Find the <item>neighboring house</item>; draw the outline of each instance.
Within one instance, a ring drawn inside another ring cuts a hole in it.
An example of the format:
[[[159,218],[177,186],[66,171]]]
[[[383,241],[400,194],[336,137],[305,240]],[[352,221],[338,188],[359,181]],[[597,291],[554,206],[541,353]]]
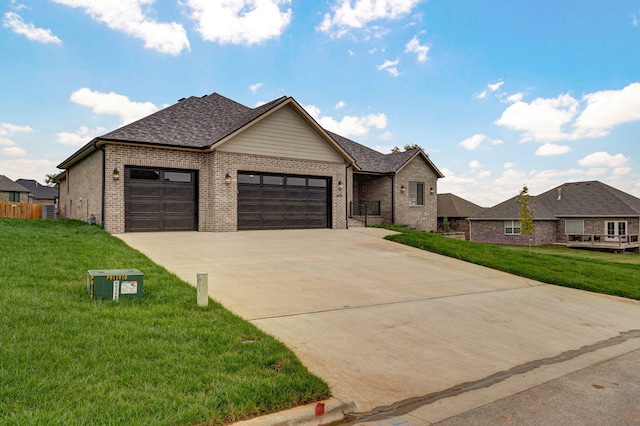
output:
[[[530,207],[534,210],[533,214],[535,230],[531,243],[535,245],[561,243],[571,247],[575,247],[620,250],[621,249],[639,249],[638,236],[640,229],[640,199],[598,181],[566,183],[537,196],[530,197]],[[468,218],[470,222],[470,236],[472,241],[521,245],[529,245],[531,237],[527,235],[521,235],[518,217],[519,208],[515,197]]]
[[[60,178],[60,215],[64,217],[102,223],[108,232],[193,230],[218,232],[255,229],[348,228],[349,211],[362,214],[365,205],[372,220],[403,223],[418,229],[435,230],[437,222],[437,179],[444,176],[421,150],[384,155],[323,129],[292,97],[282,97],[255,108],[250,108],[214,93],[200,97],[190,97],[153,114],[94,139],[58,165],[64,172]]]
[[[10,179],[3,175],[0,175],[0,201],[20,202],[27,203],[29,202],[29,190],[20,184]]]
[[[464,232],[466,240],[470,240],[469,229],[469,222],[466,217],[474,215],[487,209],[460,197],[450,193],[438,194],[437,201],[438,231]],[[448,230],[445,222],[445,218],[448,223]]]
[[[38,204],[55,204],[58,198],[58,189],[38,183],[36,180],[19,179],[15,181],[30,191],[29,198],[30,202]]]

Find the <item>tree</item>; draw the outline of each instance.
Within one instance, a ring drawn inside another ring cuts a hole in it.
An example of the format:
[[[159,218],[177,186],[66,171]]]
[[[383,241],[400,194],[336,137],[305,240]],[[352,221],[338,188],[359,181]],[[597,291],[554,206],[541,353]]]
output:
[[[46,176],[45,181],[46,185],[54,187],[54,188],[59,189],[59,182],[60,178],[64,175],[64,171],[60,173],[56,174],[46,174]]]
[[[529,235],[529,248],[531,251],[531,245],[532,237],[535,231],[535,226],[533,218],[534,209],[531,208],[530,203],[530,196],[528,192],[528,188],[525,184],[519,194],[515,199],[515,201],[519,206],[519,211],[518,216],[520,224],[520,235]]]
[[[424,150],[420,145],[416,144],[405,144],[403,149],[401,150],[399,147],[395,146],[391,149],[391,153],[398,153],[402,151],[406,151],[418,149],[425,151]]]

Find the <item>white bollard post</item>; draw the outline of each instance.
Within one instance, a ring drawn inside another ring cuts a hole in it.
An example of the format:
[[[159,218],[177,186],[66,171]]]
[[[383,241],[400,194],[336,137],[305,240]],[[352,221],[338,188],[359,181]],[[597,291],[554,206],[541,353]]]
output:
[[[197,273],[197,302],[198,306],[208,306],[208,273]]]

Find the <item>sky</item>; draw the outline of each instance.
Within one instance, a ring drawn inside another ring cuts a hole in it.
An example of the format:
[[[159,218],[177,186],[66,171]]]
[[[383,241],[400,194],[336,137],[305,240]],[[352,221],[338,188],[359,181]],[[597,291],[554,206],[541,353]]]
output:
[[[218,93],[252,108],[285,95],[292,96],[325,128],[387,154],[392,147],[418,143],[446,177],[438,181],[438,193],[452,193],[487,208],[516,195],[525,184],[533,196],[566,182],[599,180],[640,198],[640,0],[321,0],[4,0],[0,12],[0,174],[45,182],[45,175],[59,172],[56,166],[94,138],[177,102],[180,98]]]

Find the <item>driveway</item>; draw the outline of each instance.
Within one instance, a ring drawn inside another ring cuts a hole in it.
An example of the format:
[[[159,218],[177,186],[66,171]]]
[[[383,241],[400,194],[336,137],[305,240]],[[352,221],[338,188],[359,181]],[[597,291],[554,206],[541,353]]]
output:
[[[117,236],[194,286],[198,272],[208,272],[210,297],[284,342],[312,371],[330,383],[335,398],[354,402],[360,414],[403,405],[410,407],[432,403],[446,397],[459,401],[435,407],[431,421],[438,421],[602,361],[640,348],[640,302],[545,284],[383,240],[385,230],[365,228],[345,230],[251,231],[231,233],[127,233]],[[488,390],[496,385],[504,386],[494,395]],[[481,399],[462,398],[477,393]]]

